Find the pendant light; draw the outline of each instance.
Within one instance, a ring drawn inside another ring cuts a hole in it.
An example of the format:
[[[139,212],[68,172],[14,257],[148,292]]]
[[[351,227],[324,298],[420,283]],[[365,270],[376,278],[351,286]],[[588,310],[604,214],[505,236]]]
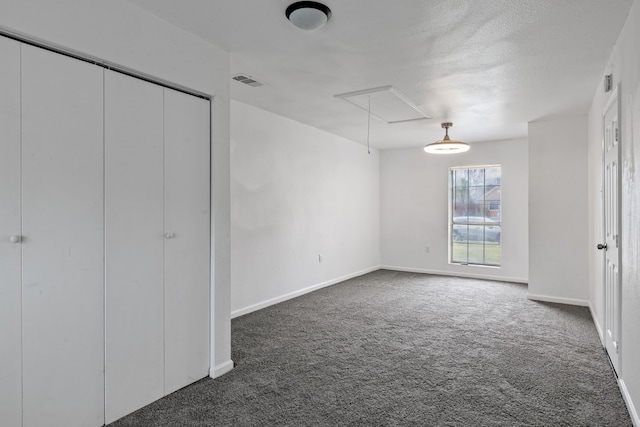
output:
[[[285,14],[288,19],[297,27],[304,30],[314,30],[323,26],[327,22],[331,15],[331,10],[324,4],[312,1],[300,1],[292,4],[287,8]]]
[[[448,134],[448,128],[453,126],[453,123],[449,122],[445,122],[440,125],[445,129],[445,135],[443,139],[427,145],[424,147],[424,151],[428,153],[437,154],[452,154],[465,152],[469,150],[470,146],[466,143],[461,141],[451,140]]]

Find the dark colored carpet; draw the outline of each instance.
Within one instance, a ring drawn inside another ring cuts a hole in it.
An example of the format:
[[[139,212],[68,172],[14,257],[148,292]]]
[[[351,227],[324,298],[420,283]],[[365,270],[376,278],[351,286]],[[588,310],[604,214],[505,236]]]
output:
[[[232,357],[237,367],[221,378],[203,380],[123,418],[111,426],[433,426],[632,426],[631,421],[587,308],[526,300],[526,285],[380,270],[232,320]]]

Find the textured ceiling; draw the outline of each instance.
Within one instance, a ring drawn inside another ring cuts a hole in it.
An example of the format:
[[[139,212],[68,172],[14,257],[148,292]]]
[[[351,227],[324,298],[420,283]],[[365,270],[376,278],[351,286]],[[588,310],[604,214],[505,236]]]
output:
[[[245,73],[266,84],[256,88],[232,81],[232,98],[361,143],[366,143],[368,113],[333,95],[359,90],[391,85],[409,97],[430,116],[430,120],[393,124],[372,120],[370,141],[372,146],[383,149],[423,146],[442,137],[441,121],[452,121],[451,138],[473,142],[526,137],[527,122],[586,113],[600,80],[615,41],[634,0],[325,0],[333,14],[326,26],[314,31],[300,31],[285,19],[284,12],[290,0],[128,0],[133,4],[230,52],[232,74]]]

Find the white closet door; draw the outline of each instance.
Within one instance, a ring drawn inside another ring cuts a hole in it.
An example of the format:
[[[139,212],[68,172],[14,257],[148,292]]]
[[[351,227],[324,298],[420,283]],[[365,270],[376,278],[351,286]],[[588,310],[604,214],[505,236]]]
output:
[[[106,390],[105,412],[107,424],[163,396],[164,388],[163,261],[163,88],[116,72],[105,71],[105,154],[106,274],[106,364],[105,368]]]
[[[21,364],[21,245],[17,238],[21,235],[20,192],[21,180],[20,149],[20,44],[10,39],[0,38],[0,130],[1,134],[0,147],[0,362],[0,425],[9,427],[21,426],[22,403],[21,380],[22,371]]]
[[[165,149],[164,173],[165,205],[165,242],[164,250],[165,271],[165,395],[207,376],[209,365],[209,331],[210,225],[209,118],[210,110],[208,101],[165,88],[164,111]]]
[[[93,65],[26,45],[22,45],[22,130],[23,280],[23,426],[99,426],[103,424],[104,381],[103,372],[104,357],[103,186],[103,104],[102,91],[103,71]]]

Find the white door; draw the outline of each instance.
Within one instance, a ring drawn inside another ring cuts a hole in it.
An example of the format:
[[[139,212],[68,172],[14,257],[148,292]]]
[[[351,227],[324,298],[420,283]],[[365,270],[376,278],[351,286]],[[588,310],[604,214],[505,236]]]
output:
[[[102,91],[103,71],[96,66],[28,45],[22,45],[22,252],[23,426],[101,426],[104,420],[104,367],[103,174],[103,104]]]
[[[209,122],[210,109],[208,101],[169,89],[164,89],[164,132],[165,150],[164,169],[165,243],[164,247],[165,313],[165,395],[175,391],[208,375],[209,361],[209,335],[210,221]]]
[[[20,236],[21,232],[20,193],[21,168],[20,161],[20,43],[6,38],[0,38],[0,131],[2,136],[0,142],[0,362],[0,425],[9,427],[21,426],[22,403],[21,378],[22,373],[21,358],[21,251]]]
[[[619,230],[619,178],[620,174],[619,159],[619,149],[620,141],[618,90],[617,88],[612,95],[604,113],[603,134],[603,164],[604,168],[603,193],[604,244],[599,244],[598,249],[604,250],[605,276],[604,280],[605,296],[605,347],[614,368],[618,373],[620,366],[620,346],[621,290],[619,265],[620,265],[619,243],[620,239]]]
[[[112,71],[105,71],[105,198],[106,256],[105,261],[106,283],[106,354],[105,372],[106,390],[105,411],[107,424],[164,396],[164,365],[163,216],[163,88],[159,86]]]

